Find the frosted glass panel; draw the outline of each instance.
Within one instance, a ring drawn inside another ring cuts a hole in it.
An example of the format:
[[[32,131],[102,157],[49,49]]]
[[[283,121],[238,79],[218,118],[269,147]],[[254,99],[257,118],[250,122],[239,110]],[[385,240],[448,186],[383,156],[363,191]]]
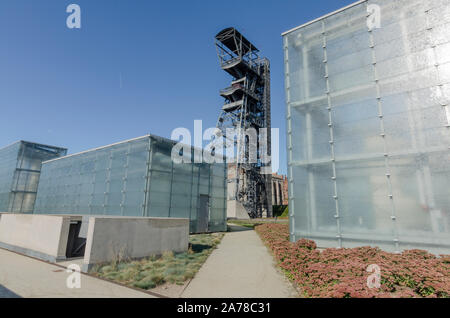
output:
[[[48,160],[56,158],[66,154],[67,149],[20,141],[0,150],[0,212],[29,213],[33,212],[40,175],[42,162]]]
[[[437,253],[450,253],[450,95],[450,0],[369,0],[313,22],[284,35],[288,140],[288,150],[291,226],[291,239],[312,238],[325,247],[379,246],[392,251],[399,251],[404,247],[425,248]],[[370,3],[381,6],[381,27],[369,30],[367,24],[367,7]]]
[[[47,162],[43,164],[37,199],[34,212],[42,214],[52,213],[67,214],[110,215],[191,218],[191,232],[197,232],[198,196],[204,194],[210,197],[209,215],[210,231],[226,231],[225,181],[226,169],[224,164],[173,164],[171,157],[173,142],[159,137],[148,136]]]

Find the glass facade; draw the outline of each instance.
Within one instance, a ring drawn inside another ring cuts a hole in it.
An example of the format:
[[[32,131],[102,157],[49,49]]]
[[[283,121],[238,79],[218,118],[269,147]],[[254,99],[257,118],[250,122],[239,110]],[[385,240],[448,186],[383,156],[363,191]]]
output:
[[[20,141],[0,150],[0,212],[29,213],[33,212],[39,180],[42,162],[48,160],[62,156],[67,153],[67,149]]]
[[[173,163],[171,156],[174,141],[154,136],[145,136],[140,138],[46,162],[43,165],[36,204],[34,213],[46,214],[116,215],[121,216],[168,217],[190,218],[191,222],[191,233],[203,232],[226,231],[226,164]],[[191,149],[193,159],[194,148]]]
[[[371,245],[394,251],[415,248],[427,249],[437,253],[450,251],[450,0],[380,0],[360,2],[283,34],[285,61],[287,108],[287,133],[291,239],[311,238],[324,247],[350,247]]]

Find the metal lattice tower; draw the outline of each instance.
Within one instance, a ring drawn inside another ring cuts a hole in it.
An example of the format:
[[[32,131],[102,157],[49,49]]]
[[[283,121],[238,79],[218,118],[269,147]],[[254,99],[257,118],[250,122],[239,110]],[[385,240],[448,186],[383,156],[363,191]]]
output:
[[[271,164],[270,159],[265,160],[265,154],[270,158],[271,154],[271,124],[270,91],[270,64],[268,59],[258,57],[259,50],[239,32],[234,28],[227,28],[218,33],[215,38],[217,51],[222,69],[233,77],[231,86],[221,91],[221,95],[225,100],[217,125],[218,131],[217,135],[224,138],[226,147],[234,147],[236,156],[235,170],[233,177],[229,182],[233,183],[232,199],[236,200],[242,204],[251,218],[272,217],[272,207]],[[233,128],[237,133],[231,137],[227,135],[228,128]],[[250,138],[247,131],[256,131],[256,138]],[[266,143],[260,142],[266,139]]]

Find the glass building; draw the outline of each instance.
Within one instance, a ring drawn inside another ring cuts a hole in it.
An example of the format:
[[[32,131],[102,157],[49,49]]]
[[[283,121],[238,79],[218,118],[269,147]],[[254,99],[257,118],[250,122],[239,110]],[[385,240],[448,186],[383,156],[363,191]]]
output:
[[[66,155],[67,149],[50,146],[23,141],[19,141],[0,150],[0,212],[28,213],[32,213],[34,206],[41,168],[41,162]]]
[[[34,213],[41,214],[111,215],[124,216],[190,218],[191,232],[196,233],[222,231],[226,231],[226,164],[188,163],[175,164],[171,159],[172,148],[175,142],[164,138],[149,135],[143,137],[45,162],[42,169],[38,194]],[[195,149],[191,147],[191,158],[194,158]]]
[[[399,251],[412,248],[426,249],[436,253],[450,253],[450,0],[379,0],[357,2],[343,9],[296,28],[283,34],[287,104],[287,130],[291,241],[303,238],[313,239],[324,247],[378,246],[389,251]]]

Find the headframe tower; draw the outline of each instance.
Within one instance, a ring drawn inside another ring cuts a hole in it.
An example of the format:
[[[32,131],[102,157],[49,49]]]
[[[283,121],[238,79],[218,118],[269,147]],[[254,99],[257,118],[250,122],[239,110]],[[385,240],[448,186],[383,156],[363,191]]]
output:
[[[258,49],[238,31],[234,28],[227,28],[218,33],[215,38],[217,51],[221,68],[233,77],[230,87],[221,90],[220,94],[225,100],[217,125],[217,136],[224,138],[226,147],[233,147],[235,151],[234,163],[228,167],[234,170],[229,172],[229,195],[228,200],[234,200],[244,207],[250,218],[272,217],[272,190],[271,179],[272,175],[271,160],[271,126],[270,81],[270,61],[266,58],[260,58]],[[234,131],[234,135],[230,136],[230,129]]]

